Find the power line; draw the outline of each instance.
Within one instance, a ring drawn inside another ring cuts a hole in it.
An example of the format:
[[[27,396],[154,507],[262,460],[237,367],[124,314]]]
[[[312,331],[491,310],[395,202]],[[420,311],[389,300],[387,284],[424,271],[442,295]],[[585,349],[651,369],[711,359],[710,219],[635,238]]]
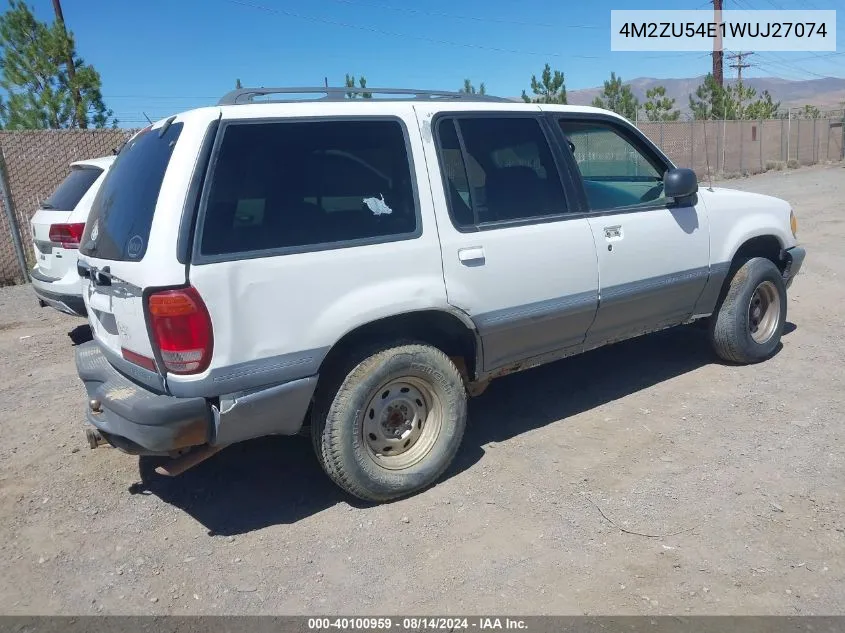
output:
[[[324,24],[405,39],[412,39],[442,45],[454,46],[473,49],[515,54],[550,57],[561,57],[585,59],[598,59],[598,56],[591,56],[510,49],[474,44],[466,42],[459,42],[406,34],[397,32],[388,31],[372,27],[347,23],[339,21],[300,14],[286,9],[278,9],[240,0],[226,0],[230,3],[255,9],[311,22]]]
[[[831,75],[820,74],[795,65],[795,61],[806,60],[818,59],[813,57],[800,58],[799,60],[789,60],[769,52],[760,52],[759,54],[764,57],[764,62],[768,61],[770,65],[780,65],[804,75],[809,75],[821,78],[829,78]]]
[[[571,28],[594,29],[603,29],[605,26],[580,24],[555,24],[523,21],[492,17],[463,15],[412,8],[393,6],[387,4],[357,0],[332,0],[337,3],[355,6],[363,6],[391,11],[400,12],[416,15],[424,15],[432,17],[495,23],[548,28]]]

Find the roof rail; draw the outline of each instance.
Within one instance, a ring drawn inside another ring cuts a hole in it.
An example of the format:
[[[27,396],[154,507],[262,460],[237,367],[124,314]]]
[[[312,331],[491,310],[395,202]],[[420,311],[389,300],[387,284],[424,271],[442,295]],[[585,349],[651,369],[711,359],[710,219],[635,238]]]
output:
[[[504,98],[485,95],[457,92],[423,90],[392,88],[328,87],[315,87],[267,88],[261,87],[236,89],[226,94],[219,100],[218,105],[233,105],[254,103],[256,97],[261,97],[273,95],[315,95],[314,99],[268,99],[262,102],[279,103],[305,101],[341,101],[353,95],[367,94],[392,96],[417,100],[454,100],[473,101],[510,102]]]

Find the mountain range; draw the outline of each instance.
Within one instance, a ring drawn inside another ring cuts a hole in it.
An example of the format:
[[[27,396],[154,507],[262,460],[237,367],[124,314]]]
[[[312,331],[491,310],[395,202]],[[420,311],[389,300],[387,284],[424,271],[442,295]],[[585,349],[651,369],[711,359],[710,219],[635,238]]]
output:
[[[796,81],[770,77],[755,77],[744,80],[744,84],[757,90],[758,95],[767,89],[775,102],[780,101],[782,109],[800,107],[808,104],[813,105],[822,110],[842,108],[845,101],[845,78],[830,77]],[[625,82],[642,104],[646,99],[646,90],[661,85],[666,88],[667,96],[675,99],[676,108],[684,112],[689,111],[689,98],[703,82],[704,77],[668,79],[661,79],[642,77]],[[567,91],[568,103],[575,105],[590,105],[594,98],[600,94],[602,87]]]

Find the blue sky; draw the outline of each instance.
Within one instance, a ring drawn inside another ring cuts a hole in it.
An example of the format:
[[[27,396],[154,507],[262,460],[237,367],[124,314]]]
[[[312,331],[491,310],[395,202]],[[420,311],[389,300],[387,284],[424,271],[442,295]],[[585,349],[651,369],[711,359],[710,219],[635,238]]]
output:
[[[656,1],[592,0],[425,0],[223,0],[63,0],[65,20],[75,34],[79,53],[101,73],[106,103],[124,126],[141,124],[144,111],[154,120],[182,110],[213,103],[240,78],[244,85],[321,85],[325,76],[333,86],[342,84],[345,73],[366,75],[370,86],[458,89],[466,76],[477,84],[483,80],[492,94],[515,97],[528,88],[532,73],[540,74],[545,61],[564,72],[568,90],[600,85],[612,70],[626,79],[643,76],[664,78],[697,76],[709,71],[710,59],[706,53],[611,53],[608,41],[611,8],[663,9],[704,9],[711,5],[703,0]],[[789,79],[845,75],[845,55],[798,53],[764,53],[751,59],[761,65],[746,72],[751,76],[774,75]],[[725,0],[725,8],[805,8],[838,9],[838,31],[843,28],[845,0]],[[29,0],[39,18],[53,20],[51,0]]]

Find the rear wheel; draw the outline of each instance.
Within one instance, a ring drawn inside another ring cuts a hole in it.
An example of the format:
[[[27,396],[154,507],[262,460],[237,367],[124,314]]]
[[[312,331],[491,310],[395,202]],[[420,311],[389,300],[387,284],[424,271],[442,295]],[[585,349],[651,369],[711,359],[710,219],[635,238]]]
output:
[[[780,270],[768,259],[757,257],[748,260],[735,271],[726,294],[717,311],[711,318],[710,337],[714,349],[719,357],[726,361],[743,364],[755,363],[766,359],[774,353],[780,341],[786,319],[786,289]]]
[[[329,377],[318,392],[312,425],[312,436],[316,454],[325,471],[341,488],[360,498],[371,501],[386,501],[412,493],[433,483],[451,463],[460,445],[466,423],[466,392],[458,369],[442,351],[424,344],[406,344],[357,355],[360,361],[340,370],[334,380]]]

